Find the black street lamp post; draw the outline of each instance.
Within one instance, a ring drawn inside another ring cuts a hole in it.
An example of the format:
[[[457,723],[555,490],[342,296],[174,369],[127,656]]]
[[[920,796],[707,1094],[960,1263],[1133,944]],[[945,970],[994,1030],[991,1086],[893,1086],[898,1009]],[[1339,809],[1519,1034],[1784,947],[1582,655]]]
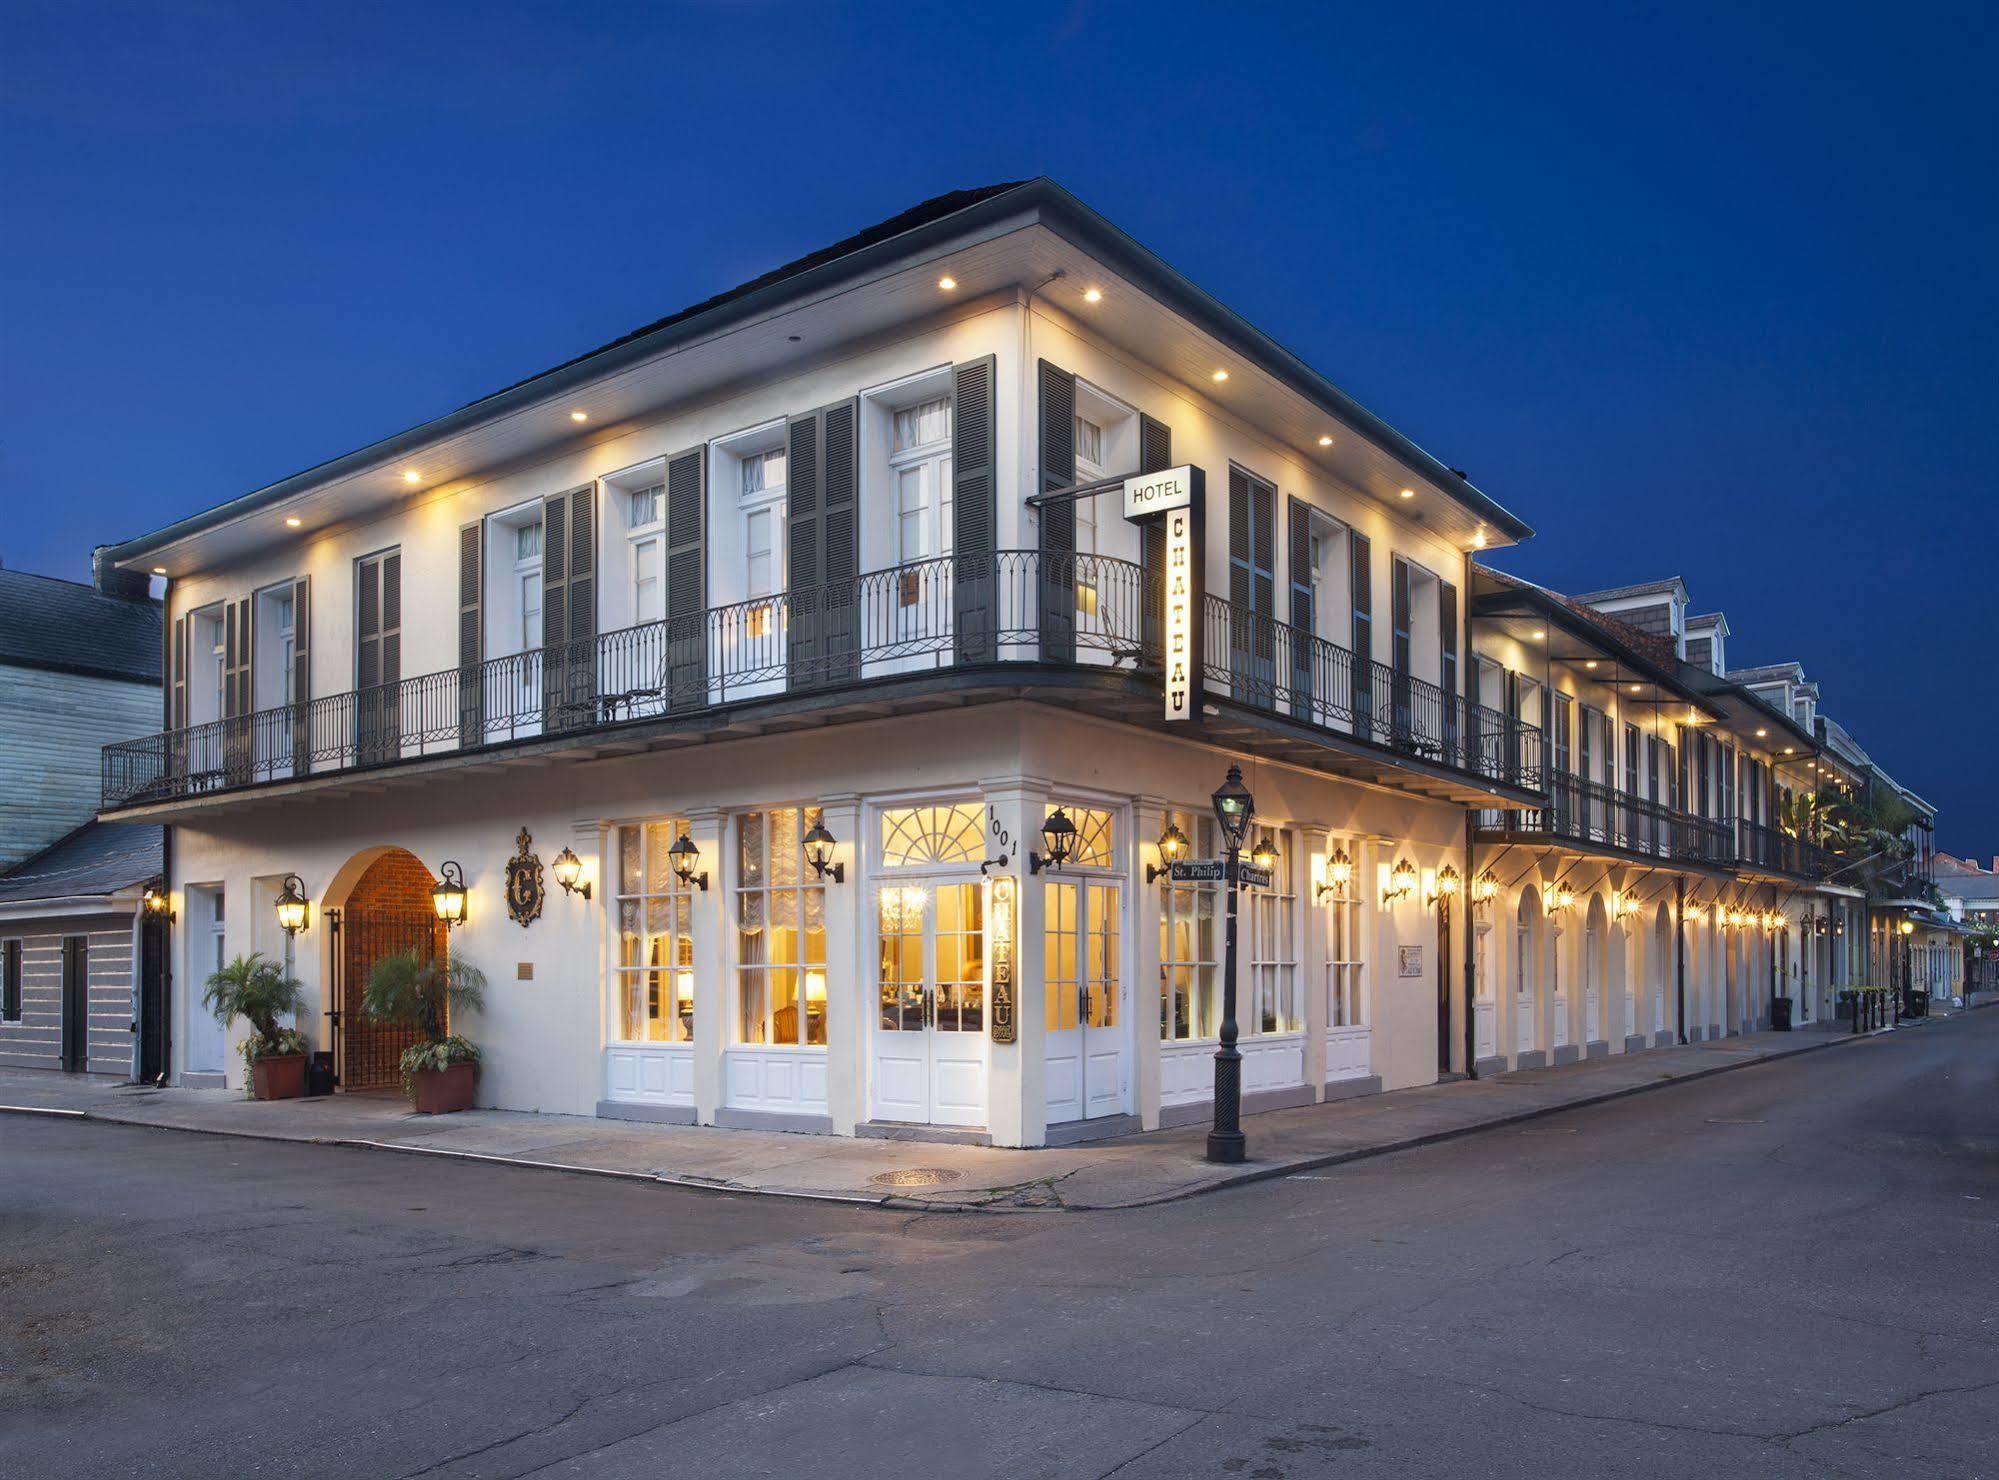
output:
[[[1237,915],[1241,847],[1253,813],[1253,796],[1243,784],[1239,767],[1231,765],[1224,785],[1213,794],[1213,807],[1226,846],[1224,968],[1220,1037],[1215,1059],[1213,1124],[1207,1140],[1206,1158],[1215,1163],[1238,1164],[1246,1160],[1246,1141],[1240,1126],[1241,1056],[1237,1046]]]

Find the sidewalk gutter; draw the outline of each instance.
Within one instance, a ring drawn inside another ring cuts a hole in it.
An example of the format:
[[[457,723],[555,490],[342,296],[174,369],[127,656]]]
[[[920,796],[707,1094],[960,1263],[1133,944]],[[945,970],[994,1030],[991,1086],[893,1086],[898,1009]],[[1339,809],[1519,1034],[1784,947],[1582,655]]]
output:
[[[722,1195],[770,1197],[899,1211],[936,1213],[1111,1212],[1164,1205],[1227,1189],[1377,1158],[1518,1125],[1583,1108],[1659,1091],[1721,1075],[1885,1036],[1897,1030],[1885,1028],[1864,1034],[1835,1034],[1801,1047],[1724,1062],[1666,1078],[1589,1093],[1570,1100],[1497,1115],[1466,1124],[1332,1152],[1302,1155],[1244,1169],[1200,1184],[1126,1202],[1074,1205],[1059,1199],[1027,1206],[1007,1200],[1021,1188],[1040,1185],[1040,1178],[1009,1186],[980,1188],[963,1199],[915,1198],[899,1193],[870,1194],[750,1185],[692,1175],[595,1166],[357,1137],[283,1135],[248,1129],[166,1123],[125,1114],[47,1106],[0,1104],[0,1113],[93,1121],[214,1136],[403,1153],[502,1166],[657,1184]]]

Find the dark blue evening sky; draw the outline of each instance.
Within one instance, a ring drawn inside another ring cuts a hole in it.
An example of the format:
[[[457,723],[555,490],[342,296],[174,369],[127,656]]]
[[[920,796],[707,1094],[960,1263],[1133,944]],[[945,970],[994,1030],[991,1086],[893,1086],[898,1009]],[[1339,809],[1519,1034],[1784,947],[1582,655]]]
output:
[[[1568,591],[1680,573],[1700,610],[1727,610],[1736,665],[1799,658],[1877,761],[1943,807],[1943,847],[1999,853],[1999,677],[1991,505],[1999,445],[1994,7],[1381,6],[935,5],[100,5],[0,0],[0,556],[11,567],[83,576],[92,544],[128,537],[437,414],[946,189],[1039,173],[1053,176],[1541,529],[1506,566]]]

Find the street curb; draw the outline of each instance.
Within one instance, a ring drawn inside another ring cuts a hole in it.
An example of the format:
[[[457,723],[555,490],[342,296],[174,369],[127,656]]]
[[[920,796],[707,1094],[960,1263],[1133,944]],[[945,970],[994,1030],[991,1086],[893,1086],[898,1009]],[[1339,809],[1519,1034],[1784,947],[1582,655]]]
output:
[[[874,1196],[748,1186],[666,1173],[586,1166],[362,1138],[278,1135],[254,1130],[178,1125],[86,1110],[0,1104],[0,1113],[83,1120],[200,1135],[422,1155],[537,1171],[546,1171],[653,1184],[724,1195],[772,1197],[901,1212],[948,1213],[1111,1213],[1166,1205],[1238,1187],[1405,1152],[1759,1066],[1792,1060],[1844,1045],[1872,1041],[1892,1030],[1840,1035],[1785,1053],[1721,1063],[1657,1081],[1621,1087],[1554,1105],[1542,1106],[1386,1143],[1252,1167],[1225,1179],[1135,1201],[1099,1204],[1057,1202],[1033,1207],[1009,1207],[998,1201],[930,1201],[893,1193]]]

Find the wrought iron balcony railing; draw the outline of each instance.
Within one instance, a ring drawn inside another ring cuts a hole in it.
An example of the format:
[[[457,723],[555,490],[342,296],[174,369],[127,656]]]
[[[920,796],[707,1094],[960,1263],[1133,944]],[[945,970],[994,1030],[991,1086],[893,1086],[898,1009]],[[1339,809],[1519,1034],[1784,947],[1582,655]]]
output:
[[[1816,844],[1764,824],[1742,821],[1737,824],[1737,861],[1749,867],[1815,880],[1824,880],[1840,868],[1841,860]]]
[[[327,775],[557,735],[574,735],[764,698],[827,692],[925,672],[1025,664],[1158,674],[1163,646],[1161,591],[1137,564],[1098,556],[1002,551],[992,556],[942,557],[863,574],[850,582],[791,591],[380,685],[220,719],[103,748],[102,793],[105,808],[174,800],[271,782]],[[1325,642],[1210,597],[1203,616],[1207,677],[1218,694],[1482,779],[1531,788],[1539,784],[1540,732]]]
[[[1545,778],[1549,804],[1535,809],[1486,809],[1479,813],[1478,826],[1487,832],[1538,835],[1666,859],[1723,867],[1735,862],[1729,823],[1693,816],[1656,801],[1571,774],[1557,772]]]

